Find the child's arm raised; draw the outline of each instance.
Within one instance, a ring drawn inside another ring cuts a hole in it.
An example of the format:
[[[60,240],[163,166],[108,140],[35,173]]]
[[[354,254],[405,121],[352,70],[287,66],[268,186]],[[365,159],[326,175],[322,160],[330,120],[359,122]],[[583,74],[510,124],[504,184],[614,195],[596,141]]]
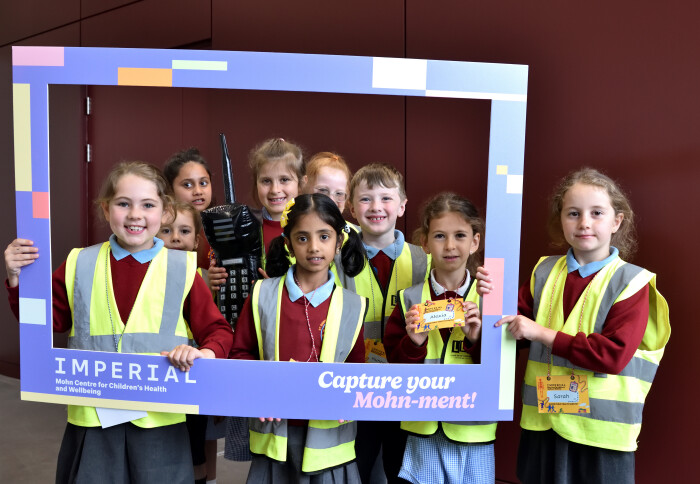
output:
[[[23,267],[31,264],[39,257],[38,248],[33,246],[33,241],[25,239],[16,239],[6,247],[5,260],[8,278],[8,302],[15,317],[19,320],[19,275]],[[69,331],[72,326],[72,317],[68,300],[65,282],[65,262],[52,274],[53,331],[58,332]]]
[[[563,357],[578,366],[602,373],[617,374],[628,364],[642,340],[646,327],[649,311],[649,286],[646,286],[632,296],[613,305],[608,314],[601,332],[586,335],[583,331],[574,336],[545,328],[532,320],[532,311],[533,303],[530,286],[527,282],[520,288],[518,296],[518,316],[506,316],[495,325],[509,324],[509,331],[515,336],[515,332],[523,337],[518,339],[546,342],[533,335],[541,330],[546,330],[551,340],[548,346],[552,348],[552,354]]]
[[[39,257],[38,248],[33,247],[33,241],[26,239],[17,238],[9,244],[5,251],[5,261],[8,279],[8,286],[12,288],[18,286],[19,282],[19,275],[22,268],[32,263]]]

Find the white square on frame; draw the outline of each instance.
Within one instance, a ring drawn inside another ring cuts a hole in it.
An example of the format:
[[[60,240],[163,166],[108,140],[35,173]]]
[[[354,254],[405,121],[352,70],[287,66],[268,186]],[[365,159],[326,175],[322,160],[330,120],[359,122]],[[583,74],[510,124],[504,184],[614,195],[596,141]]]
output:
[[[20,309],[20,323],[30,324],[46,325],[46,300],[33,298],[23,298],[19,297]]]
[[[372,88],[402,89],[419,90],[426,90],[427,80],[427,60],[419,59],[385,58],[373,57]]]
[[[513,194],[522,194],[523,186],[523,175],[511,175],[507,175],[506,189],[506,193]]]

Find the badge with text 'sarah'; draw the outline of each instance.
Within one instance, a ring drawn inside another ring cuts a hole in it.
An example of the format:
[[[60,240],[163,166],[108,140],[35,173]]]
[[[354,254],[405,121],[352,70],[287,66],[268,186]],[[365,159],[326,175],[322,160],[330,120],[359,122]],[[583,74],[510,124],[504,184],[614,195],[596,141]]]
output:
[[[433,301],[428,300],[419,306],[419,313],[420,319],[414,333],[426,332],[433,329],[459,327],[465,325],[465,320],[463,302],[461,299],[453,298],[449,298],[445,300]]]
[[[587,379],[587,375],[560,375],[556,376],[537,376],[537,385],[538,413],[590,413],[590,408]]]

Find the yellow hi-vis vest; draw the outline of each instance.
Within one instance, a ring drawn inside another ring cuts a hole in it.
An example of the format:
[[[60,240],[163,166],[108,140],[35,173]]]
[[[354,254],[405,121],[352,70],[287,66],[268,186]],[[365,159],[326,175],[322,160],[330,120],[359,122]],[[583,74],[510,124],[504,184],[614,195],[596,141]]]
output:
[[[487,443],[495,440],[496,422],[462,421],[439,422],[433,421],[401,421],[401,428],[412,433],[422,435],[433,435],[440,425],[446,437],[453,441],[467,443]],[[459,351],[462,347],[466,337],[461,327],[455,327],[445,345],[439,329],[433,329],[428,333],[427,352],[424,364],[469,364],[474,363],[470,354]],[[428,279],[422,284],[418,284],[399,292],[399,297],[404,315],[414,304],[421,304],[431,298]],[[472,283],[463,301],[472,301],[479,306],[479,297],[476,291],[476,284]]]
[[[547,348],[540,343],[532,342],[523,387],[523,407],[521,425],[524,429],[538,431],[552,429],[563,438],[576,443],[620,451],[634,451],[637,447],[637,438],[641,429],[643,406],[670,335],[668,305],[656,288],[656,275],[642,268],[629,264],[617,257],[601,269],[589,285],[587,302],[583,308],[582,331],[586,334],[601,333],[609,311],[615,303],[627,299],[648,284],[650,288],[649,319],[642,341],[631,360],[618,375],[599,373],[575,366],[564,358],[552,355],[551,375],[570,375],[573,367],[577,374],[587,375],[591,412],[586,414],[559,414],[537,413],[536,376],[546,376],[548,367]],[[566,273],[566,257],[542,257],[532,274],[531,289],[535,303],[534,312],[538,324],[547,327],[551,303],[551,329],[573,335],[577,334],[584,299],[582,294],[565,322],[562,304]],[[555,280],[560,272],[559,280],[554,289]]]
[[[106,242],[82,249],[73,249],[67,258],[65,282],[73,323],[68,340],[68,348],[94,351],[115,352],[115,338],[117,342],[118,352],[160,355],[160,351],[169,351],[179,344],[188,344],[192,336],[182,313],[184,302],[192,286],[196,272],[196,253],[162,248],[151,261],[125,326],[119,313],[113,291],[110,262],[110,244]],[[75,425],[87,427],[101,426],[95,407],[68,405],[68,422]],[[185,421],[184,414],[149,412],[147,416],[131,422],[140,427],[149,428],[169,425]]]
[[[338,267],[338,276],[343,287],[368,299],[368,310],[365,318],[364,329],[364,340],[379,340],[383,338],[385,320],[390,316],[397,303],[397,295],[398,291],[423,282],[429,275],[431,258],[419,247],[405,242],[402,251],[392,264],[391,274],[386,292],[381,288],[376,275],[370,263],[366,263],[362,271],[352,279],[343,273],[342,267]]]
[[[343,362],[350,353],[359,335],[366,307],[365,299],[338,286],[332,294],[321,347],[320,362]],[[302,462],[302,472],[310,473],[338,466],[351,461],[355,458],[354,442],[356,434],[356,422],[352,421],[341,424],[337,421],[321,420],[309,420],[308,428]],[[261,360],[279,361],[279,333],[281,301],[286,276],[257,281],[253,289],[252,300],[253,315]],[[287,461],[287,420],[260,423],[259,419],[251,418],[249,422],[250,428],[250,446],[251,452],[264,455],[278,461]]]

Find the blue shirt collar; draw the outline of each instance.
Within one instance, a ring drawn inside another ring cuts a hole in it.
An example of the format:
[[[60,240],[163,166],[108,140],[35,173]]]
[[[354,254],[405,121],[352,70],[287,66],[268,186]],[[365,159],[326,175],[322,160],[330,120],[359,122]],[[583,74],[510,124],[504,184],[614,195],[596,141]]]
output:
[[[379,249],[368,245],[363,242],[367,255],[368,259],[371,259],[377,255],[381,251],[385,253],[390,259],[395,260],[401,254],[405,240],[404,234],[398,230],[394,230],[395,239],[393,243],[383,249]]]
[[[263,205],[262,210],[262,218],[265,220],[273,221],[272,217],[271,216],[265,207]]]
[[[329,298],[333,290],[335,284],[335,280],[333,274],[329,269],[328,274],[328,281],[313,291],[307,294],[303,294],[301,289],[294,280],[294,270],[295,266],[293,265],[288,270],[286,275],[285,284],[291,301],[295,302],[304,295],[313,307],[317,307]]]
[[[153,238],[154,246],[148,249],[142,250],[135,253],[131,253],[120,246],[117,240],[116,235],[112,234],[109,239],[110,246],[113,257],[118,261],[130,255],[141,264],[149,262],[155,257],[164,246],[164,242],[160,239],[156,237]]]
[[[569,249],[566,256],[567,268],[568,273],[578,270],[581,277],[587,277],[599,271],[604,267],[615,259],[619,254],[617,247],[611,246],[610,249],[610,255],[602,261],[595,261],[581,266],[575,258],[573,254],[573,248]]]

